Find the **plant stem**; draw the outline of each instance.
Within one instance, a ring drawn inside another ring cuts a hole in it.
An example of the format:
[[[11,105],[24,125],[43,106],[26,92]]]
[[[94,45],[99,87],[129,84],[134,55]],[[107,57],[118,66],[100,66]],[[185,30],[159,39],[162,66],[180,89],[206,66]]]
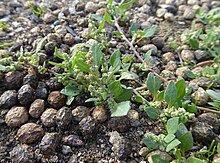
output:
[[[147,64],[137,51],[133,45],[132,42],[133,44],[133,40],[131,43],[125,35],[123,31],[119,25],[118,23],[118,19],[114,16],[114,22],[115,26],[119,32],[122,36],[122,37],[130,47],[131,49],[139,60],[146,66],[144,67],[148,66],[145,64]],[[162,77],[158,74],[151,68],[150,71],[154,73],[155,75],[156,76],[160,78],[163,82],[167,82],[167,80]]]
[[[218,111],[208,108],[201,107],[197,106],[198,109],[208,112],[217,113],[215,114],[220,114],[220,111]]]

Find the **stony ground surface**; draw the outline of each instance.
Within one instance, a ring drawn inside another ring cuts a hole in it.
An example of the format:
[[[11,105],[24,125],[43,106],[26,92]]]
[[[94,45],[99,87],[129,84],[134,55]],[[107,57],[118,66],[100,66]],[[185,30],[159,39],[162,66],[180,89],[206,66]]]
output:
[[[32,73],[34,70],[29,69],[25,71],[17,71],[12,73],[0,74],[0,162],[4,163],[9,162],[21,163],[38,162],[57,162],[61,163],[68,162],[72,163],[83,162],[124,162],[135,163],[144,161],[147,151],[142,142],[144,133],[149,131],[158,134],[163,132],[164,128],[162,122],[149,120],[146,115],[142,112],[134,105],[132,109],[127,116],[119,118],[111,118],[106,108],[86,106],[82,100],[77,100],[70,106],[65,105],[66,97],[59,92],[64,87],[57,82],[56,78],[50,74],[42,76]],[[45,0],[31,1],[33,6],[42,5],[47,6],[40,16],[33,14],[28,2],[24,0],[2,0],[0,3],[0,21],[10,24],[5,31],[0,31],[0,44],[8,42],[16,42],[11,47],[0,47],[0,55],[7,51],[10,55],[14,55],[22,46],[25,51],[33,51],[40,39],[47,36],[47,42],[40,53],[42,61],[47,60],[55,60],[53,54],[55,47],[58,47],[61,51],[69,53],[71,48],[74,44],[88,41],[82,36],[88,32],[88,15],[92,13],[103,14],[103,6],[107,1],[92,0],[83,2],[65,0],[59,1]],[[155,69],[159,74],[164,74],[168,78],[175,78],[183,75],[182,72],[188,67],[181,67],[178,55],[169,47],[167,41],[170,36],[175,37],[180,37],[182,31],[190,26],[191,22],[195,15],[195,9],[201,7],[207,10],[220,6],[220,1],[204,0],[162,0],[158,1],[139,0],[129,11],[131,15],[131,22],[135,20],[139,24],[142,29],[148,27],[153,24],[158,24],[159,29],[156,35],[150,41],[139,42],[136,46],[138,51],[142,54],[152,48],[155,57],[157,61]],[[214,139],[219,140],[220,127],[217,114],[201,112],[197,119],[188,124],[189,128],[193,131],[194,138],[198,143],[194,150],[198,150],[206,146]],[[213,81],[207,78],[201,78],[188,82],[195,87],[194,92],[201,94],[199,101],[201,106],[206,104],[209,99],[203,92]],[[112,40],[113,48],[119,48],[122,54],[130,54],[130,50],[123,40]],[[204,60],[194,54],[186,50],[181,53],[182,60],[187,61],[194,60],[198,63]],[[128,28],[122,26],[126,32]],[[167,75],[165,70],[169,70]]]

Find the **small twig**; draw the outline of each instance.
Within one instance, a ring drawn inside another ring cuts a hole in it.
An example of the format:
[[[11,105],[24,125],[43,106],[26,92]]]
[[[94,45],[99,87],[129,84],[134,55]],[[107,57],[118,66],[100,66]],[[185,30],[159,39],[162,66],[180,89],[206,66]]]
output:
[[[139,60],[146,66],[146,64],[147,64],[137,51],[133,45],[132,42],[129,41],[122,30],[118,23],[118,19],[114,16],[115,25],[118,31],[121,33],[122,37],[127,43],[130,47],[131,49]],[[162,77],[158,74],[151,68],[150,71],[152,72],[164,82],[167,82],[167,80]]]
[[[136,91],[143,90],[147,89],[147,86],[142,86],[140,87],[139,87],[135,89]]]
[[[197,106],[198,109],[208,112],[217,113],[215,114],[220,114],[220,111],[217,111],[209,108],[199,107]]]
[[[212,60],[207,60],[209,61],[204,61],[199,63],[194,66],[193,67],[193,68],[206,66],[206,65],[210,65],[214,63],[214,61]]]

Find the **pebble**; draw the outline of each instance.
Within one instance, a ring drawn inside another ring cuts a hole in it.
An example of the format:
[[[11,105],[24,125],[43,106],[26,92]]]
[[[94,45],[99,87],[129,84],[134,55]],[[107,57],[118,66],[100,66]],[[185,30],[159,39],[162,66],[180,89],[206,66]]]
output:
[[[191,9],[192,8],[186,7],[184,13],[183,12],[183,17],[188,20],[192,20],[195,16],[195,12]]]
[[[29,113],[32,117],[37,118],[39,118],[43,112],[45,108],[45,105],[44,100],[40,99],[36,99],[31,105],[29,109]]]
[[[190,62],[194,60],[195,58],[195,57],[192,51],[190,50],[182,50],[181,53],[181,59],[182,57],[183,61],[188,62]]]
[[[205,89],[210,87],[210,86],[214,84],[214,81],[212,79],[204,77],[199,77],[197,80],[198,85],[203,88]]]
[[[201,122],[205,122],[209,124],[209,125],[213,127],[213,131],[218,134],[220,133],[220,124],[218,118],[219,120],[219,115],[212,113],[203,113],[197,117],[197,120]]]
[[[73,120],[78,122],[82,120],[84,118],[90,115],[90,111],[89,108],[88,108],[84,106],[77,106],[76,108],[72,110]]]
[[[39,81],[38,86],[36,90],[36,98],[42,99],[46,99],[47,98],[47,94],[48,92],[46,86],[44,82],[40,82]]]
[[[194,141],[202,143],[207,145],[211,145],[209,144],[214,140],[216,136],[214,132],[213,131],[213,127],[211,126],[205,121],[201,122],[197,121],[193,124],[192,124],[190,129],[192,133],[194,140]]]
[[[66,130],[71,123],[73,118],[71,111],[71,109],[67,107],[63,106],[65,107],[63,107],[57,111],[56,119],[56,123],[59,129],[64,130]]]
[[[58,149],[58,148],[60,145],[60,141],[61,139],[59,133],[55,132],[51,133],[46,133],[43,137],[39,145],[40,150],[45,154],[47,155],[51,155],[56,153]]]
[[[186,74],[184,72],[185,70],[189,70],[190,69],[186,66],[182,66],[184,67],[180,67],[176,69],[176,75],[180,77],[183,77],[185,80],[187,78]]]
[[[0,17],[2,17],[6,16],[10,14],[10,11],[2,8],[0,8]]]
[[[33,143],[37,141],[43,137],[44,135],[44,131],[42,127],[34,123],[27,123],[23,125],[19,128],[19,129],[17,133],[17,137],[22,143],[29,144]]]
[[[147,21],[145,21],[140,24],[141,29],[150,28],[151,27],[151,23]]]
[[[205,90],[203,88],[199,87],[197,91],[194,92],[191,96],[192,100],[196,105],[201,106],[205,106],[209,100],[209,96]]]
[[[56,125],[56,120],[57,110],[52,108],[48,108],[50,109],[46,109],[42,114],[40,118],[43,125],[47,127],[52,127]]]
[[[85,11],[88,12],[95,13],[98,9],[98,5],[95,3],[90,1],[86,3],[85,7]]]
[[[64,37],[63,42],[68,45],[71,46],[73,45],[75,41],[74,42],[74,37],[69,33],[67,33]]]
[[[102,106],[99,106],[95,107],[92,113],[92,115],[93,119],[97,122],[102,123],[106,121],[108,116],[107,117],[107,112],[106,108],[105,108]]]
[[[121,132],[125,132],[129,130],[131,126],[130,123],[130,121],[128,117],[122,116],[124,117],[115,117],[111,118],[108,122],[108,128],[109,128],[116,131]]]
[[[168,53],[164,53],[162,56],[162,61],[166,64],[170,61],[175,61],[175,57],[173,53],[171,52],[166,52]]]
[[[43,18],[43,21],[48,24],[51,23],[52,23],[57,19],[55,15],[54,17],[54,15],[50,13],[46,13]]]
[[[51,41],[45,44],[45,51],[46,51],[48,55],[53,55],[54,54],[54,50],[56,46],[56,42],[52,41]]]
[[[28,84],[26,84],[22,86],[18,91],[18,99],[20,103],[21,104],[25,106],[29,106],[35,99],[36,95],[35,97],[35,92],[33,88]]]
[[[66,145],[62,145],[62,152],[65,156],[66,155],[70,153],[72,153],[72,151],[71,147]]]
[[[165,13],[164,15],[164,19],[170,21],[174,21],[175,19],[174,15],[171,13]]]
[[[16,106],[16,107],[11,108],[8,112],[5,117],[5,121],[8,126],[13,127],[17,127],[27,122],[29,117],[27,109],[24,107],[20,107]]]
[[[9,72],[5,74],[4,86],[9,90],[15,90],[19,89],[22,85],[23,83],[23,79],[24,75],[23,73],[19,71],[14,71],[16,72]]]
[[[65,136],[62,140],[63,144],[73,147],[79,147],[84,145],[84,143],[80,138],[78,135],[67,135],[69,136]]]
[[[194,53],[196,60],[199,61],[199,62],[208,60],[210,58],[208,53],[205,51],[200,50],[196,50]]]
[[[163,37],[159,37],[157,36],[153,38],[152,41],[152,42],[157,48],[162,49],[164,47],[165,41]]]
[[[149,152],[150,154],[150,150],[146,147],[142,147],[139,152],[139,155],[143,157],[146,157]]]
[[[50,78],[46,81],[46,85],[49,89],[53,91],[57,90],[61,90],[63,87],[62,83],[58,82],[58,79],[56,77],[52,77]],[[53,71],[54,71],[54,67],[53,66]],[[56,73],[60,73],[58,72],[56,72],[55,70]]]
[[[13,148],[11,152],[10,150],[10,158],[12,162],[17,163],[35,163],[36,159],[34,155],[33,148],[25,144],[19,144]]]
[[[170,71],[175,71],[177,68],[177,63],[176,62],[171,60],[171,61],[168,62],[166,66],[166,69]]]
[[[0,108],[3,109],[8,109],[15,105],[16,104],[18,100],[17,99],[17,94],[16,90],[7,90],[9,91],[5,91],[0,97]]]
[[[141,47],[141,51],[144,52],[148,52],[150,50],[153,52],[150,54],[155,55],[156,55],[156,54],[158,51],[157,47],[153,44],[147,44],[149,45],[145,45]]]
[[[198,5],[199,4],[199,0],[187,0],[187,4],[190,5]]]
[[[55,33],[49,33],[47,36],[47,41],[50,42],[55,42],[58,47],[62,42],[62,40],[59,34]]]
[[[167,13],[167,10],[164,8],[159,8],[156,13],[157,17],[161,18],[164,17],[165,13]]]
[[[65,95],[61,94],[60,91],[52,91],[48,96],[48,101],[51,106],[57,109],[58,109],[64,106],[66,102],[66,98]]]
[[[36,74],[27,74],[23,79],[23,85],[29,84],[32,88],[36,88],[38,84],[38,78]]]
[[[85,139],[89,139],[95,136],[96,132],[97,132],[96,129],[96,124],[94,120],[93,120],[91,116],[88,116],[84,118],[79,122],[79,127],[80,131],[82,134],[84,138]]]

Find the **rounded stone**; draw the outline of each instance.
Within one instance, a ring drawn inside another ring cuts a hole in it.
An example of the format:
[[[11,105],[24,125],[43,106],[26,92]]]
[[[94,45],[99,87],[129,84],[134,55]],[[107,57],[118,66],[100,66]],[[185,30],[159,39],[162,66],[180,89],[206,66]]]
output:
[[[61,139],[59,133],[54,132],[52,133],[46,133],[43,137],[39,145],[40,150],[45,154],[50,155],[56,153],[57,150],[60,145],[60,141]]]
[[[92,116],[95,121],[101,123],[107,120],[107,112],[106,108],[105,108],[102,106],[98,106],[96,107],[95,107],[92,113]]]
[[[97,11],[98,7],[98,5],[93,2],[89,1],[90,2],[87,2],[85,6],[85,10],[86,12],[90,12],[93,13]]]
[[[164,53],[162,56],[162,59],[165,64],[169,62],[170,61],[175,61],[175,57],[173,53],[171,52],[166,52],[168,53]]]
[[[165,14],[166,12],[167,14],[167,10],[163,8],[159,8],[156,12],[157,17],[162,18]]]
[[[43,112],[44,111],[45,103],[44,105],[44,100],[40,99],[36,99],[31,105],[29,109],[29,113],[32,117],[37,118],[39,118]]]
[[[56,125],[56,120],[57,110],[52,108],[50,108],[46,110],[42,113],[40,120],[41,119],[42,124],[47,127],[52,127]]]
[[[11,108],[8,112],[5,117],[5,121],[8,126],[13,127],[17,127],[27,122],[29,117],[27,110],[25,107],[15,107]]]
[[[181,53],[181,59],[182,57],[183,61],[188,62],[190,62],[194,60],[195,58],[195,57],[192,51],[190,50],[182,50]]]
[[[64,130],[66,130],[71,123],[73,118],[71,111],[71,109],[67,107],[62,107],[62,108],[58,110],[56,117],[56,123],[59,129]]]
[[[0,108],[4,109],[8,109],[15,105],[16,104],[18,100],[17,99],[17,94],[16,90],[7,90],[9,91],[5,91],[0,97]]]
[[[75,40],[74,42],[74,37],[69,33],[68,33],[64,36],[63,40],[65,44],[70,45],[70,46],[74,44]]]
[[[20,103],[21,104],[25,106],[29,106],[35,99],[35,92],[33,88],[28,84],[24,85],[18,90],[18,99]]]
[[[209,54],[205,51],[200,50],[196,50],[194,53],[196,60],[199,61],[199,62],[208,60],[210,58]]]
[[[53,41],[51,41],[45,44],[45,51],[46,51],[48,55],[53,55],[55,47],[56,47],[56,43]]]
[[[72,110],[73,120],[77,121],[78,122],[82,120],[84,118],[90,115],[90,111],[89,108],[88,108],[84,106],[77,106],[76,108]]]
[[[197,104],[195,105],[201,106],[205,106],[209,100],[209,96],[205,90],[203,88],[199,87],[197,91],[194,92],[191,96],[193,102]]]
[[[29,144],[33,143],[37,141],[41,138],[43,137],[44,133],[44,131],[42,127],[34,123],[28,123],[23,125],[22,125],[18,131],[17,133],[17,137],[22,143]]]
[[[4,86],[8,89],[10,90],[11,88],[11,90],[15,89],[15,90],[19,89],[22,85],[23,84],[23,80],[24,74],[21,72],[18,71],[14,72],[9,72],[5,74]]]
[[[80,131],[85,139],[88,139],[94,137],[96,133],[96,124],[94,120],[93,120],[91,116],[88,116],[84,118],[79,122],[79,127]]]
[[[185,19],[191,20],[195,17],[195,13],[191,8],[187,7],[186,6],[183,16]]]
[[[52,77],[46,81],[46,84],[49,89],[53,91],[57,90],[61,90],[63,87],[62,83],[58,82],[58,79],[56,77]],[[53,66],[53,71],[55,71],[54,68]],[[61,72],[56,72],[59,73]]]
[[[43,18],[43,21],[48,24],[51,23],[52,23],[57,19],[55,15],[54,17],[54,15],[50,13],[46,13]]]
[[[38,84],[38,78],[36,74],[27,74],[23,79],[23,83],[24,85],[29,84],[32,88],[36,88]]]
[[[141,47],[141,51],[144,52],[148,52],[149,50],[153,51],[151,53],[152,55],[156,55],[156,54],[158,51],[157,47],[153,44],[147,44],[149,45],[145,45]]]
[[[55,45],[60,45],[62,43],[61,36],[60,38],[59,34],[55,33],[49,33],[47,36],[48,43],[49,42],[54,42],[57,44]]]
[[[47,97],[48,92],[46,86],[44,82],[40,82],[39,81],[38,86],[35,92],[36,92],[36,98],[42,99],[46,99]]]
[[[122,116],[124,117],[115,117],[111,118],[108,122],[108,128],[109,128],[116,131],[120,132],[124,132],[128,131],[131,126],[130,121],[128,117]]]
[[[174,21],[175,19],[174,15],[171,13],[165,13],[164,15],[164,19],[168,20],[169,21]]]
[[[65,95],[61,94],[60,91],[52,91],[48,96],[48,101],[50,105],[57,109],[60,108],[65,105],[66,101],[66,99]]]
[[[84,143],[80,138],[78,135],[67,135],[69,136],[65,136],[62,141],[63,141],[63,144],[73,147],[77,147],[85,145],[84,144]]]
[[[33,148],[25,144],[20,145],[20,144],[16,146],[15,146],[10,153],[10,158],[12,162],[17,163],[34,163],[36,162],[36,158],[34,156]]]

